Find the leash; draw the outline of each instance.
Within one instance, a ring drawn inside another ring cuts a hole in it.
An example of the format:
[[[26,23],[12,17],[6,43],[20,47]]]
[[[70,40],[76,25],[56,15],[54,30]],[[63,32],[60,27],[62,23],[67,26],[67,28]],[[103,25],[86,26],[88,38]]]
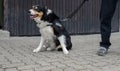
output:
[[[89,0],[83,0],[81,4],[70,14],[65,18],[60,20],[63,21],[67,21],[73,17],[81,8],[85,3],[85,2]]]
[[[73,17],[81,8],[85,3],[86,2],[90,0],[83,0],[81,4],[71,13],[65,18],[59,20],[63,22],[66,21],[67,21]],[[45,4],[43,0],[42,1],[42,3],[45,7]]]

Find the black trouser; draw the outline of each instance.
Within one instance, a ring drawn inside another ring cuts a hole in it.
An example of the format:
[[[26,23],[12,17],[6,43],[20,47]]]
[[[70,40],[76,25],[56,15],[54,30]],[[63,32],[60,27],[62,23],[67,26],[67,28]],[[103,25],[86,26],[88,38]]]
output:
[[[102,0],[100,12],[100,22],[101,24],[100,28],[101,32],[101,39],[100,46],[106,47],[108,49],[111,44],[110,42],[111,28],[111,22],[113,15],[115,11],[116,5],[118,0]]]

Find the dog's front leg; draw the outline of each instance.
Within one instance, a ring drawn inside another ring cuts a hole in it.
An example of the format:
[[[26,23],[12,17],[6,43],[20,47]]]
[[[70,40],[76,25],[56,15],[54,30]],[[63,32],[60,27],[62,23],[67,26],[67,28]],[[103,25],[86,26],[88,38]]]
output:
[[[66,48],[66,40],[65,42],[66,39],[64,35],[61,36],[57,39],[59,40],[62,47],[62,49],[64,54],[68,54],[69,53],[67,49]]]
[[[36,52],[36,53],[40,51],[42,47],[44,42],[44,38],[42,36],[40,42],[40,43],[38,47],[32,51],[35,52]]]

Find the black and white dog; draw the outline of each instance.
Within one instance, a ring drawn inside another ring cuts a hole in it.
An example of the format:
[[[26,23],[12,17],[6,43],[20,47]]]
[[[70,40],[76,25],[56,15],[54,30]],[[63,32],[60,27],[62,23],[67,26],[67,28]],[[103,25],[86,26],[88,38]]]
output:
[[[34,48],[33,52],[39,52],[43,46],[44,47],[47,49],[45,50],[52,50],[57,49],[59,51],[63,51],[64,54],[68,54],[69,53],[68,50],[70,50],[72,47],[71,38],[70,36],[62,24],[59,18],[52,10],[47,8],[48,7],[41,7],[37,5],[32,6],[32,9],[29,10],[30,14],[30,16],[37,24],[37,28],[38,26],[41,36],[41,40],[39,45],[35,50]]]

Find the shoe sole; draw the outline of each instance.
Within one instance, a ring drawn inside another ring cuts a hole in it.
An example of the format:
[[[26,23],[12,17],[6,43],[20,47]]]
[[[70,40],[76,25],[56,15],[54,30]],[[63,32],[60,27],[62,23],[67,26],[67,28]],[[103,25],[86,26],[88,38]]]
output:
[[[108,53],[97,52],[97,55],[102,56],[104,56]]]

